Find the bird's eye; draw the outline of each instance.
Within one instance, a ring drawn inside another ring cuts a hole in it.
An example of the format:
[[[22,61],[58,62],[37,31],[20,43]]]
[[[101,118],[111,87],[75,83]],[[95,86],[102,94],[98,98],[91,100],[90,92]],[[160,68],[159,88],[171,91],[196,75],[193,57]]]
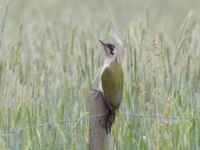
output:
[[[113,55],[114,55],[114,48],[110,49],[110,54]]]
[[[111,44],[108,44],[107,46],[109,49],[111,55],[114,55],[114,52],[115,46]]]

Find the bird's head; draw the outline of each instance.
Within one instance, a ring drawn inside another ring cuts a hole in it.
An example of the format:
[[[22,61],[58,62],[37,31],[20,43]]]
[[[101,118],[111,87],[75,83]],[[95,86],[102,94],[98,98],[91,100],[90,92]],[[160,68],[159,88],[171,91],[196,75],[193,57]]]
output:
[[[103,46],[105,53],[106,57],[110,58],[115,57],[116,57],[116,53],[115,46],[113,44],[109,43],[104,43],[104,42],[100,40],[100,42]]]

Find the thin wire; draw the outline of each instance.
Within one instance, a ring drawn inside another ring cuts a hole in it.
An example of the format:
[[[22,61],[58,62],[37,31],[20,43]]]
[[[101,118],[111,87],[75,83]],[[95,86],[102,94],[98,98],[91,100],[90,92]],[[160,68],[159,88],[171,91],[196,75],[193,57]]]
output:
[[[156,118],[160,119],[173,120],[200,120],[200,117],[192,117],[178,116],[171,116],[157,115],[147,115],[133,114],[118,114],[124,116],[129,116],[143,118]]]
[[[26,127],[14,128],[7,131],[0,131],[0,136],[7,136],[20,133],[21,132],[25,130],[39,128],[51,127],[55,127],[60,124],[69,123],[71,123],[78,122],[84,119],[89,120],[94,119],[98,117],[104,116],[107,114],[103,113],[102,114],[88,115],[81,117],[77,117],[76,119],[72,120],[64,120],[56,121],[58,122],[52,121],[48,122],[37,125],[30,126]],[[118,114],[118,116],[129,117],[146,118],[154,118],[168,120],[178,121],[179,120],[194,120],[199,121],[200,119],[200,117],[190,117],[172,116],[154,115],[147,115],[133,114],[129,114],[125,113],[123,114]]]
[[[56,122],[52,121],[48,122],[37,125],[30,126],[26,127],[15,128],[11,129],[8,131],[0,131],[0,135],[2,136],[6,136],[7,135],[20,133],[22,131],[29,129],[39,128],[50,127],[54,127],[58,125],[58,124],[62,124],[68,122],[76,122],[79,120],[61,120]]]

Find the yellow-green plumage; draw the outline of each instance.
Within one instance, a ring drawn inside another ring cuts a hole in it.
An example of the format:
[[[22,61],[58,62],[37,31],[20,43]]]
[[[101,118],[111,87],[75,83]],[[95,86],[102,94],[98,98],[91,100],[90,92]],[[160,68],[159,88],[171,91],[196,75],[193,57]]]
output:
[[[101,78],[102,82],[102,87],[106,103],[110,105],[114,109],[119,108],[121,101],[122,97],[123,83],[123,73],[120,65],[117,61],[116,59],[112,61],[103,69]]]
[[[106,103],[108,106],[108,114],[105,123],[105,128],[107,133],[111,132],[111,128],[113,123],[114,123],[116,114],[116,111],[119,107],[122,99],[123,83],[123,73],[120,64],[118,63],[116,58],[115,57],[113,61],[112,59],[110,60],[108,59],[103,68],[101,79],[102,83],[101,84],[104,96],[104,99]]]
[[[122,99],[123,83],[123,72],[121,67],[117,60],[116,52],[115,47],[113,44],[109,43],[104,43],[104,42],[100,40],[100,41],[104,48],[105,52],[106,59],[104,63],[101,75],[101,89],[103,93],[105,104],[106,102],[107,109],[107,113],[105,121],[105,128],[107,133],[110,133],[111,131],[112,124],[114,123],[116,114],[116,111],[119,107]]]

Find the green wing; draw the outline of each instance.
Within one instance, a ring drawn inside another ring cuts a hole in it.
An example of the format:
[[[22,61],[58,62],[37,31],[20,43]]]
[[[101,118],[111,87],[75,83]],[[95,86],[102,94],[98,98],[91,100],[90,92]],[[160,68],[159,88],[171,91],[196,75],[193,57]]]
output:
[[[111,105],[115,107],[119,107],[122,98],[123,82],[124,82],[123,73],[120,65],[116,62],[112,62],[107,68],[106,67],[102,73],[102,86],[104,93],[105,98],[107,102]]]

